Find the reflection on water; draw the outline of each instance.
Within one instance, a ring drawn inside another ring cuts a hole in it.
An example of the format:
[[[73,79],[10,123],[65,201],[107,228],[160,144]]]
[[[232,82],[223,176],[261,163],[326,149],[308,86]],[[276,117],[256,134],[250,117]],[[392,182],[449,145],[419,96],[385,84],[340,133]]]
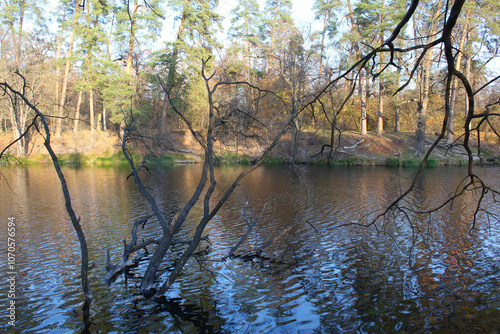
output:
[[[377,229],[340,225],[372,219],[406,187],[412,176],[411,170],[377,168],[333,169],[313,167],[262,167],[249,175],[207,228],[211,244],[202,244],[203,253],[186,265],[184,273],[172,288],[163,304],[146,300],[138,295],[139,276],[145,269],[146,261],[142,261],[109,287],[103,283],[106,249],[116,261],[122,251],[122,239],[128,238],[133,221],[149,212],[148,206],[127,176],[127,170],[99,168],[64,169],[76,211],[80,216],[87,237],[92,267],[90,279],[94,298],[91,310],[92,333],[187,333],[210,332],[245,333],[324,333],[347,332],[386,333],[390,332],[435,333],[464,332],[492,333],[500,331],[500,229],[499,224],[480,215],[478,230],[469,234],[474,196],[461,198],[440,212],[429,215],[408,214],[409,222],[400,215],[381,221]],[[63,206],[63,197],[54,171],[49,167],[3,169],[0,187],[0,233],[2,259],[6,259],[7,217],[15,217],[17,250],[16,329],[7,326],[7,272],[4,265],[0,274],[0,332],[27,333],[70,333],[82,330],[81,305],[83,297],[80,291],[78,241]],[[201,166],[175,166],[143,177],[156,194],[165,211],[178,209],[187,201],[200,176]],[[427,169],[404,206],[425,210],[443,201],[461,180],[463,169]],[[258,247],[287,227],[292,227],[290,232],[264,251],[269,261],[221,260],[247,228],[240,211],[244,207],[259,222],[239,252]],[[217,172],[222,190],[238,174],[240,167],[220,167]],[[485,178],[499,187],[498,169],[479,170]],[[140,234],[147,236],[159,233],[153,221]],[[500,205],[488,199],[488,210],[499,214]],[[196,206],[188,225],[193,225],[202,208]],[[172,263],[167,260],[163,269],[165,278]],[[187,238],[190,233],[187,229],[181,233]]]

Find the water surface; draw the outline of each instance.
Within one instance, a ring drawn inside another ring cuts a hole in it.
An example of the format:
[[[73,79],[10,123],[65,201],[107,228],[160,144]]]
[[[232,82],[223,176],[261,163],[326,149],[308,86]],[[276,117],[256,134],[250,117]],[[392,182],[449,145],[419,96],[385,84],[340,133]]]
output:
[[[106,249],[118,263],[125,238],[129,239],[133,221],[151,212],[148,204],[136,189],[126,169],[106,168],[64,169],[75,210],[80,217],[89,245],[93,299],[90,331],[94,333],[203,333],[332,333],[343,332],[376,333],[400,332],[421,333],[492,333],[500,331],[500,226],[480,211],[476,230],[470,233],[476,193],[459,199],[439,212],[428,215],[417,215],[407,209],[427,210],[444,201],[462,180],[465,170],[461,168],[440,168],[426,170],[415,191],[400,207],[404,210],[379,221],[376,227],[364,228],[354,224],[371,222],[411,181],[413,169],[294,167],[260,167],[245,179],[206,230],[210,242],[201,244],[200,255],[188,262],[182,275],[167,294],[168,302],[161,305],[141,297],[137,292],[146,261],[142,261],[110,286],[103,283]],[[7,324],[8,268],[4,259],[0,277],[0,331],[16,333],[74,333],[83,329],[79,272],[79,244],[64,207],[60,185],[52,167],[1,169],[0,192],[0,223],[1,257],[7,258],[7,225],[9,217],[14,217],[16,224],[16,328]],[[143,179],[151,187],[165,211],[178,209],[188,200],[200,177],[201,167],[194,165],[153,171]],[[257,248],[286,229],[291,229],[262,252],[264,259],[220,261],[247,230],[241,209],[258,222],[239,253]],[[219,189],[213,197],[218,198],[242,168],[238,167],[217,168]],[[491,184],[500,189],[498,168],[477,170]],[[202,208],[197,205],[180,237],[188,239]],[[484,207],[491,213],[500,215],[500,205],[487,196]],[[139,234],[144,237],[157,235],[160,229],[152,222]],[[160,279],[165,278],[174,262],[167,258]]]

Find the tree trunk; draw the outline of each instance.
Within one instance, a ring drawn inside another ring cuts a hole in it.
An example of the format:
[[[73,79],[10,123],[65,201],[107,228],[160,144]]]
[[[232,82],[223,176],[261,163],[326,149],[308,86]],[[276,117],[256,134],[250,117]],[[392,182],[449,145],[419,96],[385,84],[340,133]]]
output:
[[[130,35],[128,51],[128,55],[126,63],[126,74],[131,75],[131,71],[132,67],[135,37],[135,33],[136,19],[138,8],[138,0],[135,0],[133,13],[130,24]]]
[[[382,79],[380,79],[379,84],[379,103],[378,114],[377,121],[378,119],[377,126],[377,136],[379,136],[379,137],[383,135],[383,123],[384,103],[384,95],[383,97],[384,91]]]
[[[420,95],[418,106],[418,119],[416,135],[415,134],[416,146],[415,155],[422,156],[425,152],[426,124],[430,85],[430,71],[432,63],[433,54],[433,50],[432,48],[427,51],[422,62],[422,69]],[[432,43],[435,39],[438,19],[442,4],[442,0],[439,0],[436,7],[431,23],[430,22],[431,28],[429,37],[427,39],[427,43]]]
[[[102,118],[102,129],[103,131],[107,131],[107,122],[106,120],[107,116],[105,102],[103,100],[102,109],[103,107]]]
[[[472,71],[471,66],[472,68],[472,55],[468,54],[466,54],[466,71],[465,75],[471,86],[473,86]],[[469,105],[467,99],[465,102],[464,112],[465,110],[465,120],[468,116],[469,110]],[[472,123],[469,123],[469,128],[467,129],[471,130],[472,128]]]
[[[56,63],[55,84],[55,89],[54,94],[55,98],[54,105],[54,115],[58,115],[58,110],[59,92],[60,70],[59,61],[61,57],[61,52],[63,37],[63,29],[61,26],[60,36],[59,34],[56,56]],[[65,19],[62,20],[65,21]]]
[[[446,140],[447,145],[453,144],[454,140],[454,127],[455,109],[456,99],[458,87],[458,79],[454,76],[452,83],[450,98],[449,115],[448,113],[447,141]],[[466,23],[464,25],[458,48],[458,53],[456,57],[455,63],[455,67],[456,71],[460,71],[463,52],[465,42],[467,34],[470,11],[468,11],[466,17]]]
[[[381,137],[383,134],[383,125],[384,103],[384,88],[383,77],[379,75],[379,102],[377,120],[377,136]],[[383,63],[384,58],[382,53],[379,55],[380,59],[380,70],[382,71],[384,66]],[[384,40],[384,34],[383,29],[380,34],[380,39],[379,41],[382,46]],[[380,17],[380,25],[382,26],[385,20],[385,17],[381,12]],[[385,7],[385,1],[382,1],[382,12]]]
[[[177,63],[179,50],[176,43],[173,43],[174,47],[171,58],[169,66],[169,70],[165,84],[167,89],[171,89],[175,84],[176,79]],[[161,133],[166,133],[167,129],[167,121],[168,111],[170,104],[167,92],[165,92],[161,115],[161,121],[160,128]],[[183,13],[180,24],[178,32],[176,38],[176,42],[180,41],[182,37],[182,33],[184,29],[185,25],[185,21],[187,18],[187,14]]]
[[[74,133],[78,132],[78,127],[80,115],[80,110],[83,92],[83,91],[80,90],[78,94],[77,102],[76,107],[75,114],[73,131]]]
[[[367,115],[366,96],[366,84],[364,78],[364,70],[362,67],[359,72],[359,90],[361,109],[361,135],[367,135]]]
[[[70,35],[70,39],[68,47],[68,53],[66,58],[64,75],[63,79],[61,95],[59,105],[58,118],[56,124],[55,137],[60,139],[62,132],[62,127],[64,112],[64,108],[66,99],[66,95],[69,77],[71,62],[72,51],[76,32],[77,22],[78,24],[80,5],[77,0],[75,7],[75,12],[73,18],[72,26],[72,30]]]
[[[92,85],[90,85],[89,92],[89,101],[90,119],[90,126],[92,140],[94,138],[95,128],[94,106],[93,94],[93,90]]]
[[[16,67],[18,70],[21,64],[22,45],[23,29],[24,18],[25,8],[25,0],[21,0],[19,4],[20,9],[19,18],[18,34],[17,39],[17,44],[15,47],[15,55]]]
[[[395,117],[395,121],[394,132],[399,132],[399,106],[396,105],[395,107],[395,111],[394,115]]]
[[[327,19],[328,17],[328,13],[325,13],[323,23],[323,27],[321,39],[320,53],[319,64],[318,87],[318,91],[321,87],[322,76],[323,68],[324,45],[326,30]]]

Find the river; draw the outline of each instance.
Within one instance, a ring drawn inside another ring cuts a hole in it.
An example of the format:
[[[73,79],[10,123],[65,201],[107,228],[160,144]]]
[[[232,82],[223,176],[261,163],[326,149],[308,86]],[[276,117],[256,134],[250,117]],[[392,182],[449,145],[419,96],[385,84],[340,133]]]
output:
[[[183,274],[167,293],[167,303],[161,304],[142,298],[137,290],[146,264],[144,259],[109,286],[104,281],[107,249],[115,263],[119,261],[125,238],[129,239],[133,221],[151,212],[146,200],[138,192],[126,168],[64,168],[75,210],[80,217],[88,241],[91,267],[90,276],[93,299],[90,314],[92,333],[448,333],[494,333],[500,331],[500,222],[488,218],[485,211],[479,212],[475,230],[470,232],[477,193],[460,198],[436,213],[420,215],[407,211],[388,216],[369,228],[358,226],[369,222],[409,185],[416,170],[379,167],[346,168],[263,166],[248,176],[206,229],[210,241],[201,243],[200,254],[186,265]],[[79,244],[64,207],[63,198],[56,174],[49,165],[23,168],[2,168],[0,178],[0,232],[2,264],[0,275],[0,333],[80,333],[83,326],[81,307],[83,298],[79,278]],[[143,177],[165,211],[181,208],[189,198],[200,177],[201,165],[177,165],[152,171]],[[400,206],[425,211],[438,205],[452,195],[466,172],[463,168],[426,169],[415,190]],[[285,229],[291,228],[263,252],[263,258],[247,261],[237,258],[220,261],[247,230],[241,211],[258,222],[238,253],[253,249],[276,237]],[[218,184],[217,199],[243,167],[236,166],[217,167]],[[15,264],[8,268],[8,222],[15,222]],[[478,174],[499,190],[500,186],[499,168],[478,168]],[[203,207],[197,205],[180,236],[187,239]],[[500,204],[487,195],[483,206],[492,214],[500,215]],[[139,236],[153,236],[159,234],[159,228],[151,221]],[[9,325],[9,307],[12,298],[15,302],[15,327]],[[161,279],[165,278],[172,263],[167,259]],[[8,282],[15,271],[15,285]],[[15,299],[7,296],[14,288]]]

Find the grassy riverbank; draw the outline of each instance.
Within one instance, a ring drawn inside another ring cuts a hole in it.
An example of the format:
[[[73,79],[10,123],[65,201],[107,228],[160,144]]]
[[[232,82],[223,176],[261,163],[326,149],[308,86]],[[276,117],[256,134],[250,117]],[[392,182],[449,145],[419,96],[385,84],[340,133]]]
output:
[[[414,135],[410,133],[387,133],[380,137],[373,135],[362,136],[353,132],[345,132],[328,162],[329,148],[320,151],[328,139],[316,134],[302,133],[294,160],[291,160],[290,140],[285,136],[278,146],[264,163],[277,165],[294,163],[339,166],[377,166],[400,167],[418,167],[422,158],[414,155]],[[62,138],[53,139],[53,147],[62,165],[80,166],[84,165],[95,166],[129,166],[121,148],[116,134],[110,132],[98,133],[92,138],[89,131],[82,131],[76,134],[67,132]],[[157,148],[162,154],[155,155],[137,146],[133,157],[135,162],[147,161],[149,165],[157,166],[203,162],[203,151],[187,131],[172,131],[165,140],[170,148],[175,148],[175,151]],[[220,164],[236,164],[247,165],[253,163],[262,151],[262,147],[253,143],[234,143],[228,142],[223,146],[216,146],[215,163]],[[443,145],[438,145],[427,162],[427,167],[448,166],[460,166],[468,164],[465,150],[459,145],[452,150]],[[25,165],[50,164],[51,160],[44,148],[42,138],[36,138],[31,145],[30,154],[26,157],[19,157],[14,154],[14,148],[10,150],[0,162],[2,164],[20,164]],[[481,145],[481,154],[474,150],[474,163],[479,164],[499,165],[500,148],[498,141],[483,141]],[[12,140],[11,136],[5,134],[0,136],[0,147],[4,147]],[[430,146],[434,137],[427,140]]]

